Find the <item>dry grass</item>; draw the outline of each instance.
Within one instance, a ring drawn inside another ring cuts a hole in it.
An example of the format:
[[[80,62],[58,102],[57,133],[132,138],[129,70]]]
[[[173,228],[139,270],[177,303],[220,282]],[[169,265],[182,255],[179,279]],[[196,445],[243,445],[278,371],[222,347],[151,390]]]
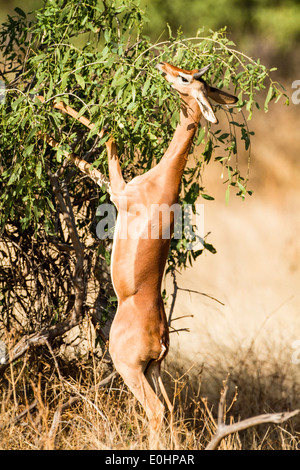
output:
[[[117,375],[103,389],[94,386],[110,373],[110,367],[93,357],[84,362],[78,361],[67,365],[44,349],[37,350],[36,354],[12,366],[6,373],[1,404],[0,431],[0,449],[33,450],[38,449],[95,450],[147,450],[148,425],[143,411]],[[174,432],[179,450],[202,450],[211,439],[216,430],[216,419],[218,399],[217,393],[222,389],[226,371],[218,365],[213,366],[200,368],[196,364],[187,372],[174,363],[168,363],[169,372],[164,372],[164,380],[174,404],[174,426],[171,430],[167,418],[162,436],[161,445],[163,449],[174,449]],[[247,354],[247,360],[233,361],[234,366],[227,381],[229,388],[225,418],[228,423],[249,417],[254,414],[292,409],[298,400],[300,389],[293,377],[279,363],[269,364],[259,362],[254,354]],[[296,418],[282,425],[263,425],[229,436],[222,441],[220,448],[226,450],[249,449],[258,450],[299,449],[300,421]],[[56,421],[57,412],[71,397],[81,397],[74,405],[66,408]],[[36,404],[29,412],[25,411],[32,402]]]

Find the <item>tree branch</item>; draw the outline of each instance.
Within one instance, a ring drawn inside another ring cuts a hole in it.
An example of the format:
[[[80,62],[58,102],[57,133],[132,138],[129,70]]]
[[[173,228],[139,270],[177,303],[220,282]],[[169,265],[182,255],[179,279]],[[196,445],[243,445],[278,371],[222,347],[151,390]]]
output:
[[[75,220],[69,195],[66,185],[63,188],[63,193],[59,185],[58,177],[52,174],[47,165],[46,169],[53,188],[53,190],[57,199],[71,239],[76,259],[74,273],[72,280],[75,292],[75,302],[69,318],[62,322],[31,334],[24,336],[6,356],[3,364],[0,365],[0,377],[3,375],[8,365],[20,357],[31,347],[36,347],[49,343],[55,338],[61,336],[78,324],[79,324],[83,316],[84,305],[86,286],[84,268],[84,247],[81,242],[76,227]]]
[[[78,169],[92,179],[98,186],[103,187],[110,193],[110,186],[109,179],[104,175],[97,169],[92,166],[92,164],[78,157],[76,154],[67,152],[66,150],[62,150],[64,157],[73,162]],[[44,134],[43,136],[47,143],[51,146],[55,148],[59,148],[59,143],[52,137],[48,135]]]
[[[170,326],[172,321],[172,317],[174,309],[178,291],[182,291],[186,292],[193,293],[207,297],[215,301],[224,306],[225,304],[211,295],[198,291],[190,289],[184,288],[179,287],[177,282],[175,269],[171,269],[171,274],[173,278],[173,287],[172,300],[169,313],[168,322],[169,328]]]
[[[92,179],[96,184],[100,186],[104,186],[109,193],[110,191],[110,186],[109,179],[101,173],[98,169],[94,168],[91,164],[80,158],[74,153],[69,153],[63,149],[63,153],[65,157],[73,162],[77,167],[81,171]],[[58,109],[64,113],[69,115],[78,121],[91,130],[95,128],[95,124],[91,123],[88,119],[83,116],[79,116],[79,113],[69,106],[60,101],[53,104],[54,109]],[[48,135],[44,134],[43,136],[48,144],[54,147],[59,147],[59,143],[52,137]],[[101,131],[97,133],[98,137],[103,138],[106,130],[102,129]],[[38,95],[35,97],[43,103],[46,101],[43,96]]]
[[[61,336],[79,323],[81,319],[76,317],[75,315],[71,315],[70,318],[56,325],[53,325],[40,331],[33,333],[29,335],[25,335],[6,355],[4,363],[0,365],[0,377],[3,376],[6,369],[9,365],[20,357],[24,355],[29,348],[33,347],[37,347],[45,344],[52,341],[57,337]]]
[[[224,424],[224,409],[226,401],[226,396],[228,388],[226,384],[222,393],[219,404],[218,413],[218,423],[217,430],[214,436],[207,446],[206,446],[205,450],[216,450],[223,438],[229,435],[249,428],[260,424],[273,423],[277,424],[282,423],[295,416],[300,413],[300,409],[295,410],[290,412],[283,412],[267,414],[263,414],[248,418],[239,422],[228,425]]]

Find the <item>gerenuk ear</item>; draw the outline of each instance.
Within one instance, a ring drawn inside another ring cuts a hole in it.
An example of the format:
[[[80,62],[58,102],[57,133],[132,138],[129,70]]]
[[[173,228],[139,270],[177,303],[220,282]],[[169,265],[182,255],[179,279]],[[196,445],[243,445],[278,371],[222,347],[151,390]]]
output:
[[[195,90],[192,94],[196,100],[205,119],[213,123],[217,123],[218,121],[209,102],[207,98],[206,93],[203,92],[198,90],[197,91]]]
[[[216,88],[207,85],[207,92],[208,96],[218,103],[221,104],[227,104],[227,105],[231,104],[235,104],[238,100],[238,98],[233,95],[230,94]]]

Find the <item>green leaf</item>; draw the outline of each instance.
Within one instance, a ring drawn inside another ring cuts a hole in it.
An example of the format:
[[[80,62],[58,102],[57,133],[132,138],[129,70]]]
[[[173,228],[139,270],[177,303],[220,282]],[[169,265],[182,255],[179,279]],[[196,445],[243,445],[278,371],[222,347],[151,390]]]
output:
[[[14,110],[15,111],[25,98],[22,94],[21,96],[12,102],[11,105],[12,110]]]
[[[40,130],[39,127],[35,126],[37,127],[33,127],[33,128],[28,135],[25,142],[26,143],[30,142],[31,140],[38,132]]]
[[[35,205],[33,205],[33,212],[36,220],[38,221],[40,216],[40,212],[37,206]]]
[[[196,144],[197,146],[201,144],[204,139],[205,135],[205,127],[201,127],[198,133]]]
[[[225,194],[225,201],[227,205],[229,203],[230,193],[230,186],[228,186],[228,187]]]
[[[46,200],[51,210],[54,211],[55,209],[54,205],[53,204],[52,200],[47,197],[46,196]]]
[[[9,186],[14,184],[18,179],[22,171],[22,167],[21,167],[20,163],[17,163],[14,168],[14,172],[11,175],[7,184]]]
[[[151,80],[152,81],[149,77],[146,81],[142,91],[142,95],[143,97],[146,96],[148,90],[151,84]]]
[[[26,157],[30,155],[30,153],[31,155],[35,146],[35,144],[30,144],[29,146],[25,147],[24,151],[23,152],[23,157]]]
[[[217,252],[217,251],[213,245],[206,242],[204,242],[204,248],[209,251],[213,254],[216,254]]]
[[[81,77],[83,76],[79,74],[75,74],[75,79],[76,77],[77,82],[83,90],[84,88],[85,90],[85,81],[83,77]]]
[[[56,159],[58,163],[61,163],[64,157],[64,153],[63,149],[59,148],[61,147],[57,147],[55,148],[56,154]]]
[[[272,100],[274,92],[274,89],[272,85],[270,85],[267,96],[266,97],[264,105],[264,111],[267,112],[268,112],[268,105],[271,100]]]
[[[26,18],[26,14],[25,13],[21,8],[17,7],[14,9],[16,13],[17,13],[24,18]]]
[[[36,169],[36,175],[38,179],[41,179],[42,171],[42,164],[40,160],[37,164]]]
[[[70,74],[68,70],[67,72],[65,72],[62,76],[61,83],[61,87],[64,91],[65,90],[67,83]]]
[[[208,164],[211,158],[213,149],[213,145],[211,139],[209,139],[206,145],[204,152],[203,151],[204,161]]]
[[[207,200],[214,200],[214,197],[210,196],[211,195],[201,193],[202,198],[206,199]]]

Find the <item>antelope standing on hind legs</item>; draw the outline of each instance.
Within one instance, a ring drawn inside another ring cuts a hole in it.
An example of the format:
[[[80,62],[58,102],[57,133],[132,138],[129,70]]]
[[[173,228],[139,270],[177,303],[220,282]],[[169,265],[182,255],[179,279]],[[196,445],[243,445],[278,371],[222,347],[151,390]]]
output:
[[[170,213],[168,224],[154,213],[164,204],[170,207],[178,201],[181,180],[196,129],[202,116],[212,123],[218,122],[207,97],[210,97],[220,104],[235,104],[238,98],[206,84],[202,77],[209,67],[198,70],[186,71],[164,62],[156,66],[179,94],[181,99],[180,121],[168,148],[159,164],[146,173],[135,178],[127,184],[123,180],[117,154],[116,146],[112,138],[107,144],[111,190],[111,197],[118,210],[118,216],[115,231],[111,264],[113,285],[118,299],[118,309],[111,327],[109,342],[109,349],[114,365],[129,388],[144,408],[150,423],[149,447],[153,449],[158,447],[164,412],[164,405],[160,398],[162,394],[171,412],[172,408],[162,382],[160,373],[161,363],[168,353],[169,343],[169,332],[161,292],[161,284],[174,224],[174,214]],[[138,218],[142,225],[138,236],[130,234],[124,227],[131,227]],[[144,208],[143,217],[135,210],[137,201]],[[151,230],[158,220],[157,236],[151,238]],[[169,229],[170,236],[165,237]]]

